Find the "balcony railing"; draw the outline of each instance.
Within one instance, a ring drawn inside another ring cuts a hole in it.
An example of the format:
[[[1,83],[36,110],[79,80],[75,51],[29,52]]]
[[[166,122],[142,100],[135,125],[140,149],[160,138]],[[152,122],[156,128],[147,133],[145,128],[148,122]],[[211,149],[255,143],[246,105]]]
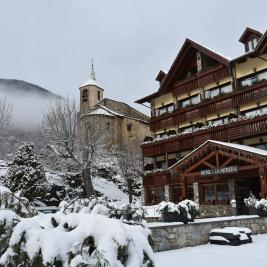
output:
[[[216,98],[210,99],[205,99],[201,101],[201,103],[193,106],[181,109],[175,110],[173,112],[165,114],[159,117],[152,117],[150,121],[150,125],[151,131],[155,131],[161,129],[174,126],[184,122],[189,121],[196,119],[205,117],[210,114],[217,113],[224,110],[228,110],[233,108],[237,108],[241,105],[247,104],[254,101],[257,101],[263,98],[267,97],[267,81],[264,80],[260,82],[249,87],[241,88],[232,92],[228,94],[224,94]]]
[[[174,153],[174,152],[191,150],[197,147],[203,143],[208,140],[227,141],[235,141],[241,139],[267,134],[267,114],[259,115],[253,118],[233,120],[226,124],[216,126],[208,127],[201,129],[192,133],[187,133],[176,136],[168,137],[166,139],[155,141],[157,142],[144,143],[142,146],[143,154],[145,157],[149,157],[163,155],[166,153]]]

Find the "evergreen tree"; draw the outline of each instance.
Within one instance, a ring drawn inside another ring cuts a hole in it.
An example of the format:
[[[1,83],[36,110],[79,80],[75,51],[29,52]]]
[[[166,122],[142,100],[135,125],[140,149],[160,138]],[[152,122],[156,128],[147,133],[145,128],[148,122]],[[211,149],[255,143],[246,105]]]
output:
[[[15,192],[20,191],[22,195],[31,201],[37,198],[43,198],[45,194],[45,174],[44,169],[41,163],[38,159],[35,153],[33,143],[25,143],[20,146],[15,155],[8,172],[7,177],[7,185],[11,191]]]

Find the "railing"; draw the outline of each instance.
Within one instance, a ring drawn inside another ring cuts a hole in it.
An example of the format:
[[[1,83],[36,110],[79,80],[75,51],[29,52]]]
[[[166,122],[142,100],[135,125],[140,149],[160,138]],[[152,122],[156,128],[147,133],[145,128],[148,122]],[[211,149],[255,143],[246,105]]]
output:
[[[241,105],[247,104],[253,101],[257,101],[263,98],[267,97],[267,81],[263,81],[260,83],[247,88],[235,90],[233,92],[214,99],[206,99],[199,104],[194,106],[173,111],[172,113],[165,114],[160,117],[155,117],[150,119],[150,125],[151,131],[154,131],[177,125],[184,122],[189,121],[200,118],[205,117],[210,114],[217,113],[221,111],[239,107]]]
[[[218,67],[218,66],[202,73],[195,74],[193,78],[189,78],[188,80],[182,81],[178,83],[174,86],[173,93],[174,97],[180,94],[187,93],[195,89],[200,88],[204,86],[209,83],[216,82],[230,75],[229,68],[220,66]]]
[[[260,135],[267,134],[267,113],[266,115],[258,116],[252,119],[248,119],[217,126],[178,136],[173,137],[168,139],[142,145],[143,154],[145,157],[149,157],[162,155],[166,153],[172,153],[174,152],[191,150],[197,147],[207,140],[228,141],[233,141],[241,139]]]

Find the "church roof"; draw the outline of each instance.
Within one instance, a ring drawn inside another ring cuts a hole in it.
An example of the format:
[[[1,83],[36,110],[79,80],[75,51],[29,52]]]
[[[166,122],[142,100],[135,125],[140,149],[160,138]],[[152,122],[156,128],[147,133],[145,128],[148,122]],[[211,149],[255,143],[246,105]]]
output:
[[[85,83],[80,86],[81,87],[92,85],[96,86],[102,89],[102,88],[98,83],[96,80],[89,78]]]
[[[90,110],[86,115],[98,115],[111,116],[115,116],[129,118],[147,123],[148,123],[149,119],[149,117],[133,108],[127,104],[122,102],[106,98],[105,98],[101,101]]]

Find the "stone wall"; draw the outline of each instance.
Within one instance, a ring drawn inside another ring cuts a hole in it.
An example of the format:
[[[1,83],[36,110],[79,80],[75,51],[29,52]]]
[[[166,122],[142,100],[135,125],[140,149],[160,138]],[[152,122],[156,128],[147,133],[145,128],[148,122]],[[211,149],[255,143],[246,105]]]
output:
[[[215,218],[213,222],[212,219],[202,222],[192,223],[187,225],[181,224],[174,224],[168,225],[164,224],[157,226],[150,226],[152,233],[152,237],[154,242],[153,249],[155,252],[181,248],[186,247],[191,247],[199,245],[208,243],[209,239],[209,235],[210,231],[214,228],[221,228],[229,226],[243,227],[247,227],[251,229],[254,234],[258,234],[267,233],[267,217],[263,217],[251,216],[240,216],[240,218],[232,219],[219,220]]]
[[[210,217],[208,218],[215,217],[219,217],[232,216],[233,214],[232,207],[229,205],[200,205],[200,216],[201,218]]]

